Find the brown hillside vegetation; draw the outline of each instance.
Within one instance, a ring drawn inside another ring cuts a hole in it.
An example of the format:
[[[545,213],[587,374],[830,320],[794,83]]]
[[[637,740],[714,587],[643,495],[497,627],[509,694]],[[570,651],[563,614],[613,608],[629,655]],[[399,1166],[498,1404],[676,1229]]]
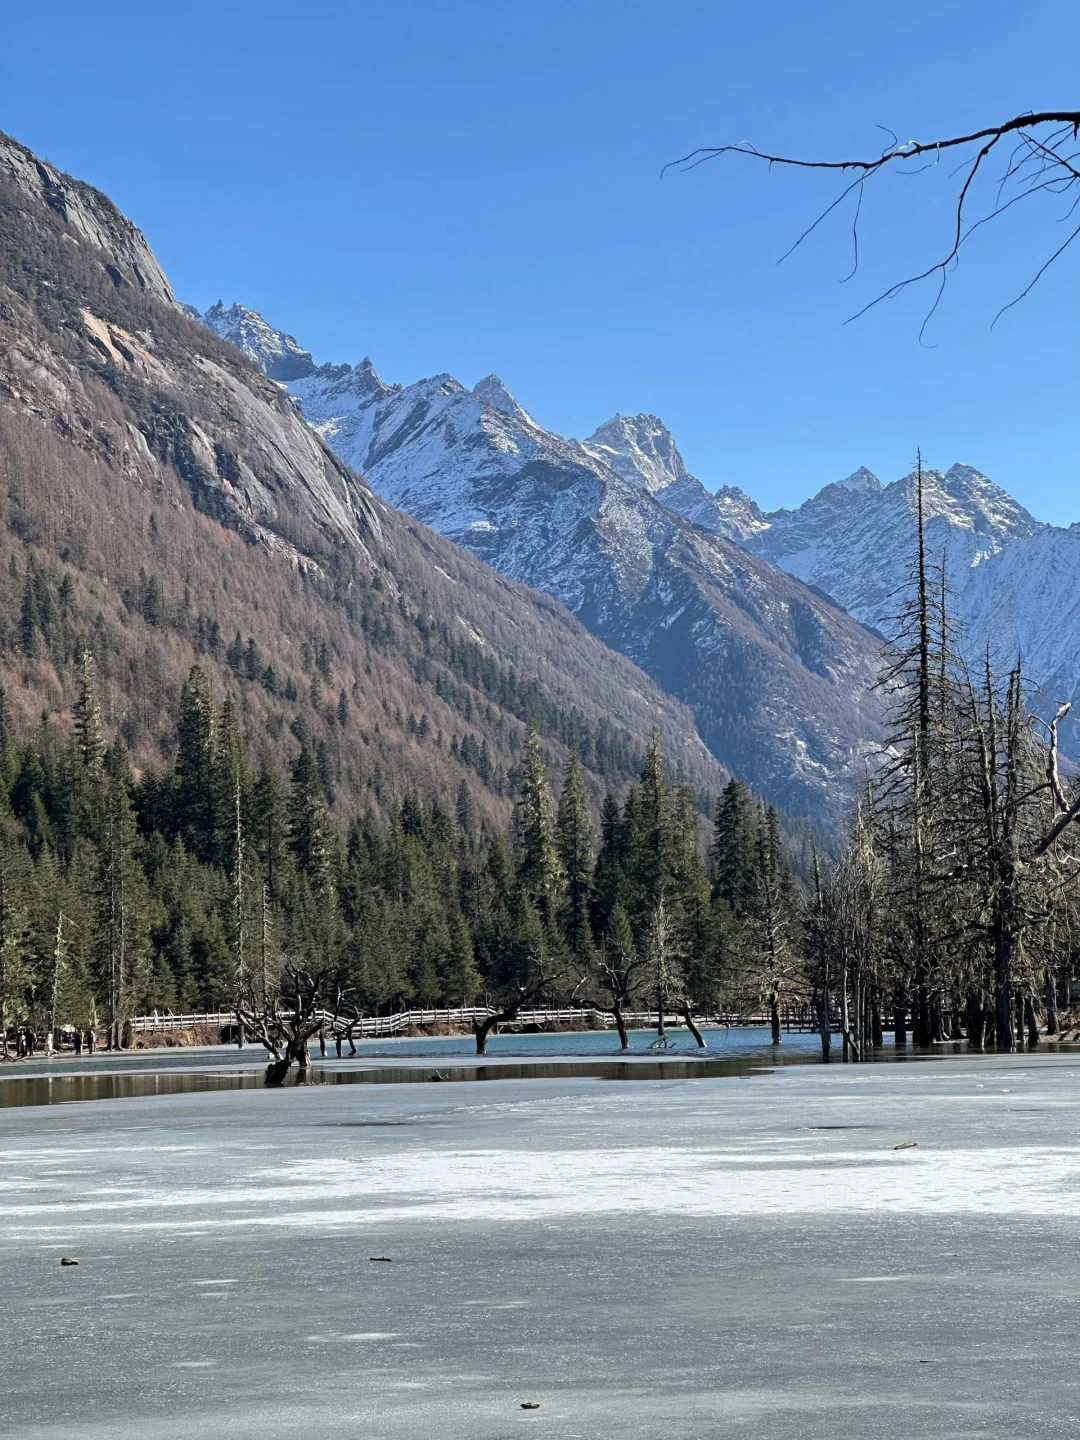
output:
[[[291,760],[300,736],[309,740],[341,809],[388,815],[408,790],[452,800],[464,779],[480,815],[505,825],[525,722],[533,721],[555,759],[576,748],[593,778],[592,789],[624,788],[655,725],[669,759],[699,791],[716,792],[725,777],[695,732],[691,715],[630,663],[596,640],[558,603],[498,576],[475,558],[376,499],[305,424],[289,399],[233,349],[181,313],[140,234],[97,192],[55,172],[0,135],[0,672],[12,709],[24,726],[64,724],[77,689],[79,652],[88,644],[96,658],[105,714],[142,766],[158,766],[174,751],[179,692],[193,662],[203,665],[219,694],[232,694],[252,753]]]

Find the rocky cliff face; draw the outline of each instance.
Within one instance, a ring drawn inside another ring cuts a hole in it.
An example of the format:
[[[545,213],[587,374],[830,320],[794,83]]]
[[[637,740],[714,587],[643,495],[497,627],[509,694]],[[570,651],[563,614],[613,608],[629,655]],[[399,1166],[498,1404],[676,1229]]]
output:
[[[61,219],[68,244],[85,245],[93,256],[93,262],[104,265],[111,283],[119,289],[128,286],[173,306],[176,302],[170,286],[142,233],[127,220],[107,196],[88,185],[63,174],[0,131],[0,179],[5,181],[9,197],[19,197],[28,215],[42,205]]]
[[[356,367],[324,365],[286,386],[310,423],[385,499],[464,546],[502,573],[558,597],[596,633],[692,706],[700,733],[717,757],[794,813],[837,818],[880,735],[877,697],[872,692],[880,643],[836,605],[726,539],[687,522],[674,506],[681,495],[688,511],[702,499],[737,513],[750,533],[763,523],[751,502],[733,493],[718,502],[689,475],[670,437],[653,417],[618,417],[582,443],[545,431],[494,376],[469,389],[445,373],[404,387],[386,385],[366,360]],[[224,334],[212,311],[203,320]]]
[[[170,749],[178,689],[195,657],[232,696],[253,744],[291,757],[299,734],[322,748],[340,803],[386,811],[411,787],[451,805],[463,782],[482,817],[505,823],[524,722],[533,719],[556,761],[574,747],[593,770],[595,787],[625,784],[654,725],[675,764],[702,790],[715,791],[726,776],[697,735],[689,711],[622,656],[606,648],[559,604],[513,583],[377,497],[306,422],[299,405],[252,361],[183,312],[141,235],[102,195],[40,164],[22,148],[0,136],[0,671],[11,707],[27,721],[69,705],[83,643],[94,645],[109,722],[122,729],[139,763],[152,764]],[[305,369],[302,350],[219,308],[218,324],[251,350],[263,343],[262,364],[283,374]],[[369,369],[321,379],[322,384],[393,396]]]

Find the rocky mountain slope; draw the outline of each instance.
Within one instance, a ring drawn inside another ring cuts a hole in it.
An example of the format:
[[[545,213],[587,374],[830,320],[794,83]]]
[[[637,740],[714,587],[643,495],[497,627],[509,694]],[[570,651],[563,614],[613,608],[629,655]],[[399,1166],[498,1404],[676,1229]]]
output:
[[[866,624],[890,635],[915,546],[916,485],[913,473],[886,485],[865,468],[824,488],[798,508],[765,513],[739,489],[726,488],[713,495],[687,471],[671,435],[654,416],[617,417],[592,435],[586,445],[600,444],[608,461],[671,509],[740,544],[829,595]],[[1064,528],[1042,524],[1001,488],[972,466],[957,463],[944,473],[930,468],[923,471],[927,550],[932,564],[944,567],[963,649],[974,664],[989,650],[1000,668],[1008,667],[1021,655],[1029,678],[1041,691],[1034,701],[1041,710],[1053,710],[1061,700],[1080,701],[1080,525]],[[1072,719],[1062,734],[1074,757],[1080,757],[1080,730]]]
[[[317,752],[325,784],[345,811],[387,814],[410,788],[452,807],[463,792],[479,818],[505,825],[525,720],[535,721],[555,762],[574,747],[592,770],[594,790],[624,786],[654,725],[671,759],[699,790],[715,792],[726,776],[698,737],[689,711],[622,656],[604,646],[558,603],[496,574],[466,551],[402,514],[373,493],[306,423],[296,404],[253,363],[182,311],[142,235],[101,194],[44,164],[17,143],[0,135],[0,671],[8,708],[23,722],[63,731],[86,643],[96,655],[107,721],[124,733],[139,765],[154,765],[172,751],[179,689],[196,658],[232,699],[252,746],[289,761],[303,738]],[[266,367],[285,377],[305,368],[300,348],[280,344]]]
[[[600,427],[582,444],[629,482],[643,487],[669,510],[699,526],[743,544],[769,525],[756,503],[738,487],[728,486],[711,493],[700,480],[690,474],[669,430],[656,416],[642,414],[630,417],[618,415]]]
[[[313,427],[386,499],[473,552],[502,573],[552,594],[571,608],[588,627],[692,706],[700,733],[716,756],[792,812],[822,818],[840,815],[880,735],[878,697],[872,693],[880,642],[829,600],[728,540],[689,522],[666,504],[685,492],[688,513],[699,498],[676,450],[647,417],[614,421],[585,442],[563,439],[540,426],[492,375],[470,390],[446,373],[404,387],[385,384],[367,359],[356,366],[315,366],[285,386]],[[294,355],[301,347],[240,306],[214,306],[203,318],[219,335],[232,339],[268,371],[284,349]],[[746,502],[747,528],[760,523]]]
[[[906,581],[914,546],[917,483],[913,474],[885,486],[865,468],[841,482],[829,485],[794,511],[779,511],[766,516],[767,526],[747,541],[753,550],[827,592],[866,623],[887,629]],[[944,564],[948,579],[958,593],[966,588],[969,572],[987,562],[1015,540],[1036,534],[1042,527],[1027,511],[977,470],[958,463],[944,473],[929,468],[923,471],[925,530],[928,555],[935,564]]]

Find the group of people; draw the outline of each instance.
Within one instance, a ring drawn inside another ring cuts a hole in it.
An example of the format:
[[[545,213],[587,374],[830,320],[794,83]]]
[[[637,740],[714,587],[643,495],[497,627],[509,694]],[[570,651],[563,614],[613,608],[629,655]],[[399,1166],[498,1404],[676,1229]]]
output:
[[[0,1059],[16,1059],[33,1058],[40,1050],[48,1055],[64,1049],[73,1051],[77,1056],[85,1051],[93,1055],[95,1048],[95,1033],[92,1027],[86,1030],[71,1026],[60,1027],[41,1038],[33,1026],[27,1024],[18,1026],[10,1026],[0,1031]]]

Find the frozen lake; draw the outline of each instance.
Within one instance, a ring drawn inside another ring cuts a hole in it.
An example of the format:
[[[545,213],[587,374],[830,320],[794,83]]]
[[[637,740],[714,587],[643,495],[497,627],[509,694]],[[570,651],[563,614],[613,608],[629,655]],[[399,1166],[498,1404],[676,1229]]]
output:
[[[321,1432],[378,1440],[632,1437],[1041,1436],[1076,1435],[1080,1056],[1048,1053],[848,1067],[792,1064],[770,1071],[622,1084],[574,1075],[470,1084],[321,1084],[275,1092],[255,1088],[0,1108],[0,1435],[78,1440],[281,1440]],[[142,1074],[255,1067],[257,1052],[82,1060],[82,1071],[128,1067]],[[604,1036],[534,1038],[528,1050],[577,1059]],[[393,1042],[393,1063],[431,1068],[433,1043]],[[354,1066],[384,1064],[388,1042]]]

